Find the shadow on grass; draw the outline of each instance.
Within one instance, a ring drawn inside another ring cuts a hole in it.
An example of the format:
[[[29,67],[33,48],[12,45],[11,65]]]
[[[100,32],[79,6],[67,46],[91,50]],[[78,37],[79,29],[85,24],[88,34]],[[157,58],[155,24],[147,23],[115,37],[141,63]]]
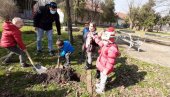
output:
[[[3,75],[0,76],[0,85],[1,83],[0,92],[0,97],[54,97],[55,94],[55,97],[61,97],[65,95],[67,91],[67,89],[66,88],[60,89],[56,89],[56,88],[53,90],[47,90],[47,88],[42,86],[43,85],[42,84],[46,77],[43,77],[36,74],[32,74],[27,72],[23,72],[19,71],[21,72],[14,72],[7,74],[7,73]],[[41,91],[37,90],[38,88],[33,91],[33,89],[31,90],[29,89],[34,88],[32,87],[39,85],[37,84],[41,85],[40,87],[44,89],[41,89]]]
[[[148,73],[144,71],[138,71],[138,66],[133,64],[131,65],[127,64],[126,62],[127,58],[125,57],[120,57],[122,58],[118,58],[117,63],[120,64],[120,65],[116,67],[114,71],[115,71],[115,74],[109,78],[108,79],[107,90],[109,90],[113,88],[119,87],[120,86],[124,86],[125,88],[136,84],[143,80],[145,76]],[[115,79],[112,78],[115,77]]]
[[[45,90],[45,91],[26,91],[27,96],[26,97],[65,97],[66,96],[66,93],[68,89],[55,89],[55,90],[50,90],[50,91]],[[23,96],[22,97],[23,97]],[[24,97],[25,97],[25,96]]]

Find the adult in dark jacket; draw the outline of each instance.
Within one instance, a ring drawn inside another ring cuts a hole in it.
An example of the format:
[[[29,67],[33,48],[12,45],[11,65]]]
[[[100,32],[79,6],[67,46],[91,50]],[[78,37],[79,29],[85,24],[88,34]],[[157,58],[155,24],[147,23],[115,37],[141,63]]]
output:
[[[58,34],[59,35],[61,35],[61,28],[59,18],[59,14],[57,12],[57,4],[55,2],[51,2],[51,3],[45,6],[40,6],[39,9],[35,14],[33,20],[34,18],[34,25],[35,29],[37,32],[37,53],[41,53],[42,51],[42,38],[45,30],[46,32],[46,34],[48,38],[48,44],[49,54],[53,56],[55,54],[53,48],[53,37],[52,39],[53,34],[52,25],[55,20],[55,22]]]
[[[21,31],[19,30],[23,25],[23,20],[21,18],[17,17],[16,17],[12,20],[12,24],[10,21],[5,21],[3,25],[3,30],[0,42],[0,46],[9,50],[10,52],[10,53],[2,58],[3,59],[4,59],[2,63],[5,64],[9,63],[10,62],[10,58],[11,58],[13,54],[15,54],[19,55],[20,63],[23,67],[27,67],[30,66],[30,65],[26,63],[26,57],[25,55],[26,47],[22,40],[21,33]]]

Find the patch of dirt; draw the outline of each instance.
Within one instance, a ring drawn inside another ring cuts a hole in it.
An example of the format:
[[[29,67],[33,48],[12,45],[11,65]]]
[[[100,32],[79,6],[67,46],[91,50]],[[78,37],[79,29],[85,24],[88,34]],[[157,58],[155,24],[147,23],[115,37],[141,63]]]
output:
[[[46,84],[53,83],[58,83],[56,84],[60,83],[64,84],[68,82],[69,81],[75,81],[79,82],[80,80],[80,74],[78,74],[71,68],[49,68],[45,74],[37,75],[34,77],[34,81],[35,79],[37,82],[41,82],[41,81]]]
[[[65,95],[69,95],[69,93],[73,90],[75,90],[79,95],[83,94],[85,90],[81,89],[79,84],[78,82],[85,80],[85,77],[77,73],[76,72],[74,69],[70,68],[49,68],[46,73],[42,74],[29,74],[31,73],[24,74],[22,75],[22,79],[25,80],[32,80],[32,83],[38,83],[38,84],[42,83],[44,88],[46,88],[49,83],[55,83],[59,84],[61,88],[64,87],[72,86],[70,90],[67,90],[66,94],[62,94]],[[12,92],[14,91],[10,89],[8,90],[4,89],[3,91],[0,91],[0,97],[24,97],[27,95],[23,94],[16,94]],[[13,76],[13,73],[8,72],[6,76],[10,77]],[[26,87],[32,87],[32,84],[27,84]],[[6,80],[7,83],[10,83],[8,82],[10,81]],[[16,83],[20,82],[16,80]]]

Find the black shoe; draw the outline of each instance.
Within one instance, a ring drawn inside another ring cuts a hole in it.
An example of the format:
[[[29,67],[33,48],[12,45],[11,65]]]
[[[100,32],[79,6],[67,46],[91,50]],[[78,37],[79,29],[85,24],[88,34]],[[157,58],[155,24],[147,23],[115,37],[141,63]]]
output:
[[[31,65],[26,63],[21,66],[24,68],[32,66]]]
[[[88,66],[84,66],[84,69],[87,70],[90,68]]]
[[[55,56],[56,55],[55,51],[50,51],[49,54],[51,56]]]
[[[98,70],[96,70],[95,78],[99,79],[100,77],[100,71]]]
[[[38,55],[42,54],[42,50],[37,50],[36,56],[37,55]]]
[[[93,64],[89,64],[86,60],[86,63],[84,69],[87,69],[85,70],[90,69],[91,69],[92,65]]]
[[[4,61],[2,63],[3,65],[10,64],[12,62],[8,62]]]

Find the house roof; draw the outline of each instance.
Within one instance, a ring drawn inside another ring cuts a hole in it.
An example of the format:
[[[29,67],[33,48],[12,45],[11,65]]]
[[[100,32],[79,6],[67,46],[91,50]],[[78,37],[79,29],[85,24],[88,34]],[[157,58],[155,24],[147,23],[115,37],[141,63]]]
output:
[[[117,12],[116,14],[118,17],[119,18],[125,20],[127,18],[127,14],[121,12]]]

